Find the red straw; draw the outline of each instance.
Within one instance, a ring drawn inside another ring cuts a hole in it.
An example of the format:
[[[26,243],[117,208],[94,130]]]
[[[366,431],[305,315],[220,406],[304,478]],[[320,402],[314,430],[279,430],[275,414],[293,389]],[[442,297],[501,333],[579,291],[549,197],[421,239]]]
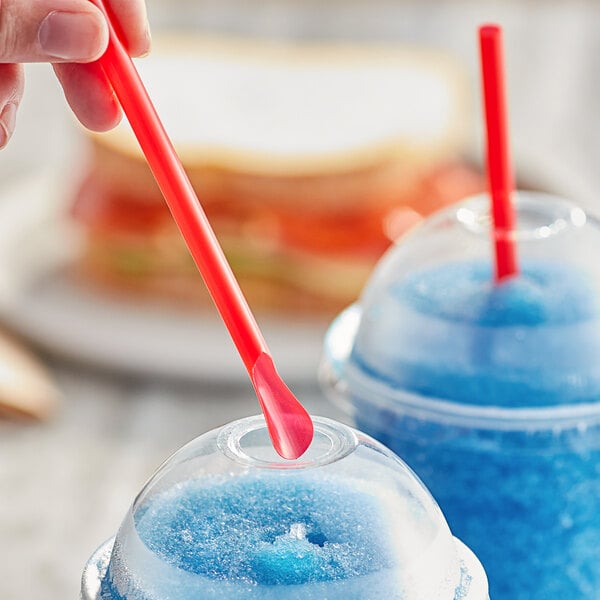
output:
[[[275,368],[265,341],[251,312],[172,144],[158,116],[135,67],[117,35],[117,21],[102,0],[90,0],[106,14],[110,33],[107,51],[98,61],[108,78],[136,136],[156,180],[218,310],[230,333],[252,381],[265,417],[273,445],[278,453],[285,458],[294,459],[302,455],[312,441],[313,427],[311,418],[282,380]]]
[[[514,185],[509,149],[502,41],[502,29],[496,25],[485,25],[480,27],[479,32],[483,90],[486,118],[487,140],[487,161],[488,187],[491,199],[494,229],[495,261],[495,276],[498,281],[518,274],[518,268],[514,236],[515,218],[511,198]]]

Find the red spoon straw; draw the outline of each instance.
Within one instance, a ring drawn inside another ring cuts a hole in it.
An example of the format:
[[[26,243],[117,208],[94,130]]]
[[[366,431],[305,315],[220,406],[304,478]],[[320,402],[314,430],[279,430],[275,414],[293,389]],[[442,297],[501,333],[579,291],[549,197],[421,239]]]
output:
[[[252,381],[262,409],[275,450],[285,459],[295,459],[302,455],[311,443],[313,435],[313,424],[309,415],[285,384],[277,372],[265,341],[235,278],[171,142],[161,122],[133,63],[123,46],[117,33],[117,21],[101,0],[90,0],[106,14],[110,33],[107,51],[98,61],[108,78],[136,136],[156,180],[218,310],[230,333]]]
[[[509,150],[502,42],[502,31],[498,25],[483,25],[479,30],[483,90],[486,118],[487,140],[487,162],[488,186],[491,199],[494,231],[495,259],[495,276],[497,282],[518,274],[518,268],[514,236],[515,218],[511,198],[514,185]]]

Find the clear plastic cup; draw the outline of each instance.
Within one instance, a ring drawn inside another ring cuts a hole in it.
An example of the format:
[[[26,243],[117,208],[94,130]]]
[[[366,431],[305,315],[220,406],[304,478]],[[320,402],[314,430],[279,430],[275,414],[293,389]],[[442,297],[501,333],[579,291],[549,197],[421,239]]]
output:
[[[549,195],[520,192],[516,200],[518,254],[522,274],[499,285],[493,284],[488,197],[474,197],[432,216],[389,251],[377,267],[360,300],[337,317],[326,335],[321,371],[323,386],[362,429],[402,456],[426,484],[441,505],[452,531],[472,548],[486,568],[493,600],[590,599],[600,590],[600,366],[600,223],[571,203]]]
[[[346,426],[324,418],[315,418],[315,440],[305,456],[295,461],[284,461],[273,452],[262,416],[244,419],[203,435],[182,448],[160,468],[133,503],[115,538],[102,545],[87,563],[82,579],[82,600],[173,600],[209,599],[311,600],[484,600],[488,598],[486,575],[477,559],[460,541],[453,537],[435,501],[405,463],[378,442]]]

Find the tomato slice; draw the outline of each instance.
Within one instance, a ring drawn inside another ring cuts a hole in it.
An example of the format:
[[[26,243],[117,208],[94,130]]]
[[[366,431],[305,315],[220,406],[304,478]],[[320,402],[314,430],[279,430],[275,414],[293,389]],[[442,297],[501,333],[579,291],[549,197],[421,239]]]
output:
[[[238,239],[241,243],[265,245],[332,257],[353,256],[364,258],[380,256],[394,239],[403,234],[408,227],[437,209],[485,189],[484,179],[477,169],[462,162],[450,162],[438,166],[417,181],[394,202],[371,200],[359,209],[324,212],[296,211],[294,207],[284,203],[277,207],[267,206],[257,202],[245,202],[235,198],[208,203],[206,207],[207,215],[218,236]],[[93,173],[85,178],[79,187],[73,209],[75,218],[96,232],[148,236],[163,229],[176,231],[167,206],[162,202],[147,202],[112,191]]]

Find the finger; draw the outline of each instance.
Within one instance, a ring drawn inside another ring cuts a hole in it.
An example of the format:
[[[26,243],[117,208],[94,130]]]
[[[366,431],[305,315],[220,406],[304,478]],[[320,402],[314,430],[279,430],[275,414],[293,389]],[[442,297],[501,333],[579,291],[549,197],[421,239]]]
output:
[[[17,109],[23,93],[24,81],[22,65],[10,64],[0,64],[0,148],[6,146],[14,130],[16,122]]]
[[[145,2],[142,0],[105,0],[106,4],[119,24],[120,31],[124,37],[123,41],[127,49],[131,56],[141,56],[146,55],[150,51],[151,39],[150,31],[148,22]]]
[[[66,99],[76,116],[85,127],[95,131],[106,131],[116,126],[122,117],[120,108],[111,86],[104,73],[97,63],[87,64],[54,64],[54,69],[64,91]]]
[[[94,64],[54,64],[55,71],[63,88],[67,100],[73,111],[84,126],[95,131],[104,131],[116,126],[122,117],[122,113],[111,86],[103,71]],[[144,0],[104,0],[118,24],[129,53],[133,56],[140,56],[148,53],[150,48],[150,35]],[[93,0],[97,5],[99,0]]]
[[[108,40],[108,32],[105,18],[99,9],[87,0],[0,0],[0,62],[22,62],[91,61],[97,59],[105,50]]]

